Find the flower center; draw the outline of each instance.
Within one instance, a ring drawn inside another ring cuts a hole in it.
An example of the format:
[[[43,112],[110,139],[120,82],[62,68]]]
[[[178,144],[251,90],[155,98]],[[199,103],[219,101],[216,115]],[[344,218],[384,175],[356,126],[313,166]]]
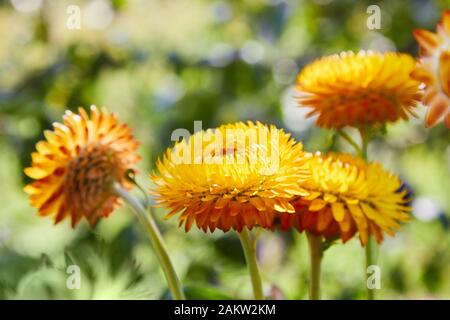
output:
[[[80,215],[91,217],[100,213],[103,206],[113,194],[112,186],[118,175],[115,156],[108,147],[99,144],[87,146],[80,150],[79,155],[70,162],[68,166],[68,172],[66,178],[66,194],[69,202]]]

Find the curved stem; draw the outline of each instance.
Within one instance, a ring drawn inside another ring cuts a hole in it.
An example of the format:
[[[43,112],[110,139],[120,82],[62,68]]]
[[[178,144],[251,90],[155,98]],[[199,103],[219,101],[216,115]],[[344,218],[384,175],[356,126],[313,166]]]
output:
[[[174,300],[183,300],[185,299],[180,282],[170,259],[168,252],[161,234],[151,214],[148,213],[139,201],[119,185],[115,183],[114,188],[115,192],[132,208],[140,223],[145,227],[162,269],[164,273],[168,286]]]
[[[358,154],[361,154],[362,152],[361,148],[358,145],[349,134],[342,130],[338,130],[337,133],[339,135],[347,141],[355,150]]]
[[[309,286],[309,290],[310,300],[320,300],[321,295],[320,290],[320,283],[321,263],[323,255],[322,241],[321,237],[316,236],[308,232],[307,233],[307,237],[309,245],[310,259],[310,269]]]
[[[367,134],[364,129],[360,128],[359,131],[361,138],[362,144],[360,148],[359,147],[360,152],[359,153],[360,157],[364,159],[364,160],[368,160],[367,152],[368,142],[368,138]]]
[[[264,296],[263,291],[262,282],[257,262],[256,253],[256,238],[251,236],[248,230],[245,228],[238,234],[241,242],[245,257],[247,265],[251,279],[254,295],[255,300],[264,300]]]

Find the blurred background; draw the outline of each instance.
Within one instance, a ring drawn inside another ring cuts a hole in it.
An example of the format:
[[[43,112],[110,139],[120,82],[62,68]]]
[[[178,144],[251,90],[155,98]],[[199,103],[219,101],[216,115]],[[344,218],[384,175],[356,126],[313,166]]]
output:
[[[204,128],[241,120],[258,120],[285,128],[304,143],[307,150],[352,150],[330,131],[314,127],[312,121],[303,118],[307,110],[296,107],[293,85],[297,72],[313,58],[346,50],[374,49],[379,51],[394,50],[417,55],[417,45],[412,36],[413,28],[433,29],[443,10],[450,7],[450,1],[365,1],[335,0],[296,1],[280,0],[215,1],[197,0],[92,0],[88,1],[24,0],[2,0],[0,6],[0,299],[160,299],[169,297],[154,254],[143,230],[126,208],[119,209],[92,230],[84,223],[73,231],[67,222],[54,226],[50,219],[38,218],[22,189],[27,181],[23,173],[35,144],[53,121],[59,121],[65,109],[91,105],[106,106],[132,127],[141,143],[140,184],[150,188],[149,175],[156,159],[170,143],[171,132],[178,127],[193,132],[193,120],[202,120]],[[382,289],[377,291],[378,298],[397,299],[450,298],[450,134],[442,124],[430,130],[423,127],[424,107],[418,107],[420,118],[387,126],[387,135],[374,140],[369,147],[369,157],[380,161],[403,178],[414,192],[414,218],[393,238],[387,239],[380,248],[378,258],[382,273]],[[206,299],[251,298],[250,283],[237,237],[232,233],[203,234],[195,229],[186,234],[173,221],[163,221],[164,210],[156,210],[157,215],[172,257],[190,298]],[[258,252],[267,293],[274,298],[307,299],[308,258],[306,238],[302,233],[262,232]],[[358,241],[354,239],[345,245],[336,244],[327,251],[323,264],[323,297],[327,299],[363,299],[365,278],[363,266],[364,257]],[[73,264],[79,265],[82,273],[81,290],[71,290],[66,287],[66,267]],[[381,7],[381,30],[370,30],[366,27],[368,5]],[[70,19],[78,7],[81,19],[80,28],[73,28]]]

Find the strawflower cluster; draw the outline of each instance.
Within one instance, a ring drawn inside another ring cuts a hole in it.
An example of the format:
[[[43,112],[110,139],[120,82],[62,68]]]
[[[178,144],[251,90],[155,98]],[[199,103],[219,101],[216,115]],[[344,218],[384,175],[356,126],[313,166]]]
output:
[[[357,155],[338,153],[322,153],[315,150],[305,151],[302,144],[282,129],[258,122],[237,122],[198,132],[176,143],[156,162],[156,170],[150,176],[154,186],[150,191],[158,206],[167,209],[166,219],[176,216],[180,225],[187,232],[195,226],[206,233],[218,231],[239,233],[248,265],[256,298],[264,297],[255,254],[255,239],[250,231],[257,228],[272,232],[285,231],[306,232],[311,250],[310,298],[318,298],[320,264],[325,242],[341,239],[344,243],[355,237],[366,247],[367,261],[371,262],[371,237],[381,244],[385,235],[394,236],[402,224],[410,219],[411,203],[410,191],[398,176],[384,169],[381,164],[367,160],[368,132],[378,129],[388,123],[408,119],[420,101],[429,107],[425,125],[433,127],[441,118],[450,128],[450,11],[445,11],[435,33],[419,29],[413,33],[420,45],[420,58],[417,62],[411,55],[392,52],[385,53],[362,51],[357,53],[347,52],[319,58],[302,69],[296,80],[299,106],[312,109],[308,116],[317,116],[316,125],[341,132],[344,127],[354,127],[361,132],[362,145],[356,149]],[[173,297],[182,300],[184,295],[157,225],[147,208],[128,191],[137,183],[126,175],[131,171],[136,172],[138,141],[134,139],[130,127],[120,122],[115,114],[92,106],[89,112],[80,107],[77,114],[67,110],[61,123],[54,123],[52,129],[44,132],[44,139],[36,144],[36,151],[31,154],[31,165],[24,173],[33,180],[24,188],[32,205],[40,216],[50,217],[56,224],[68,218],[74,228],[83,218],[94,227],[99,219],[107,217],[124,200],[131,206],[146,229],[153,244]]]

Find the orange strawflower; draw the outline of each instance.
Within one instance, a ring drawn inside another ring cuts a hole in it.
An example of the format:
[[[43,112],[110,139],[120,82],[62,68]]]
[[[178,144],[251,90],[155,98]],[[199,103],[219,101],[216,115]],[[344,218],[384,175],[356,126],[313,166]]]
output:
[[[408,114],[413,114],[413,109],[420,98],[419,82],[410,77],[410,73],[414,70],[415,62],[413,58],[406,54],[392,53],[378,53],[362,51],[356,54],[352,52],[343,52],[339,54],[323,57],[306,66],[297,77],[296,87],[299,93],[299,100],[300,106],[313,108],[307,116],[318,115],[316,124],[326,128],[341,128],[345,126],[362,127],[368,125],[376,125],[408,118]]]
[[[184,224],[187,232],[194,223],[206,233],[209,229],[212,233],[217,228],[224,231],[232,229],[241,231],[245,225],[249,230],[256,226],[271,228],[275,214],[282,212],[294,213],[295,209],[289,202],[295,196],[306,194],[299,186],[299,182],[307,178],[307,172],[304,168],[304,155],[301,143],[296,143],[291,136],[273,126],[266,126],[260,123],[240,123],[223,125],[214,130],[201,131],[175,145],[173,149],[168,149],[163,159],[158,161],[157,166],[159,173],[151,176],[157,188],[151,192],[156,195],[157,203],[171,210],[165,218],[181,213],[179,217],[180,225]]]
[[[400,223],[409,219],[410,205],[408,190],[402,187],[402,183],[398,177],[384,170],[380,164],[374,163],[367,163],[363,160],[347,154],[333,154],[323,155],[319,153],[308,159],[307,164],[312,177],[300,186],[309,191],[309,195],[292,201],[297,214],[281,214],[279,218],[281,228],[285,230],[294,227],[301,231],[305,230],[317,236],[323,236],[327,239],[341,238],[345,242],[350,239],[358,232],[360,241],[363,246],[367,243],[369,234],[373,234],[379,244],[383,239],[383,231],[392,237],[400,226]]]
[[[425,93],[423,99],[423,103],[429,107],[426,117],[426,126],[431,127],[438,123],[443,118],[446,126],[450,129],[450,10],[446,10],[443,14],[442,19],[436,29],[436,34],[425,30],[415,30],[414,35],[420,46],[420,62],[416,70],[412,73],[412,77],[422,82],[426,85]]]
[[[39,216],[51,216],[54,220],[55,224],[67,217],[71,218],[72,228],[84,217],[92,226],[99,218],[108,216],[119,203],[119,199],[112,190],[113,184],[117,182],[127,189],[131,187],[125,178],[125,174],[128,169],[133,169],[140,158],[135,152],[139,143],[131,135],[131,129],[125,124],[120,124],[115,114],[110,113],[104,109],[100,111],[93,105],[89,116],[81,107],[78,114],[67,111],[63,119],[63,123],[54,123],[52,131],[48,130],[44,132],[45,140],[36,143],[36,152],[32,153],[32,165],[24,170],[26,175],[35,180],[23,189],[28,193],[31,205],[38,209]]]

